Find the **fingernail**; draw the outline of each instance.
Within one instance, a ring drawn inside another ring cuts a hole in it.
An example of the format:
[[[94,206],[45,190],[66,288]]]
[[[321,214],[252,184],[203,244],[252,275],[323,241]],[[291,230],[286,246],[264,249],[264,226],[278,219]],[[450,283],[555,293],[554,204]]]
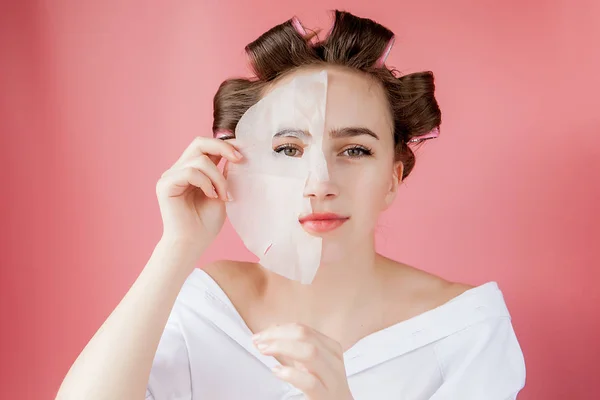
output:
[[[240,159],[244,156],[241,153],[236,150],[234,150],[234,155],[235,155],[237,159]]]
[[[228,201],[232,201],[233,199],[233,198],[230,192],[228,190],[227,192],[227,199]]]
[[[214,198],[218,198],[218,195],[215,189],[213,187],[212,192],[212,197]]]
[[[261,351],[266,349],[268,346],[269,345],[264,343],[260,343],[256,345],[257,349]]]
[[[272,368],[272,372],[277,373],[281,372],[282,368],[280,365],[277,365]]]
[[[252,337],[252,340],[255,341],[261,340],[260,339],[261,336],[258,332],[256,335],[255,333]]]

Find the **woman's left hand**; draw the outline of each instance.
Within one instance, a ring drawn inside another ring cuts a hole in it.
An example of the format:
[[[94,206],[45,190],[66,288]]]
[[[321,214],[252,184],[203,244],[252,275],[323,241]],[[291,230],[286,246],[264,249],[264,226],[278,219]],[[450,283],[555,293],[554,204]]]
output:
[[[293,385],[300,390],[307,396],[307,400],[353,400],[348,384],[343,358],[343,349],[339,343],[325,335],[305,325],[294,323],[274,325],[253,336],[253,340],[255,345],[261,353],[289,361],[280,366],[275,367],[273,371],[277,377]]]

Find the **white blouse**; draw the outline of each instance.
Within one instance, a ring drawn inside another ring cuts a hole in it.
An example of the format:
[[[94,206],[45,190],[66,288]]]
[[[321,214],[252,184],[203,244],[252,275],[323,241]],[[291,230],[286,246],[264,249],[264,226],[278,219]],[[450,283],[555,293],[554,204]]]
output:
[[[514,400],[525,384],[526,369],[522,352],[511,323],[511,319],[501,291],[496,282],[488,282],[464,292],[441,306],[366,336],[344,353],[344,360],[349,386],[355,400]],[[220,286],[203,270],[195,269],[186,280],[178,296],[163,333],[154,359],[146,392],[146,399],[159,400],[239,400],[252,399],[261,400],[304,399],[302,392],[273,375],[270,369],[279,363],[274,357],[262,355],[252,344],[250,330]]]

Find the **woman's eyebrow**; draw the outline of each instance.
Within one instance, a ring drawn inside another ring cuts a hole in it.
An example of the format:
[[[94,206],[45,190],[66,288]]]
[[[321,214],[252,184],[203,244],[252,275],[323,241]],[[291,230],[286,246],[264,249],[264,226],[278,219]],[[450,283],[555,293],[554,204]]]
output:
[[[354,137],[363,135],[367,135],[379,140],[379,138],[374,132],[367,128],[361,127],[347,127],[343,128],[335,128],[330,131],[330,137],[334,139],[343,138]],[[308,139],[311,135],[307,132],[300,129],[282,129],[272,137],[295,137],[301,139]]]
[[[338,128],[330,130],[330,136],[335,139],[338,138],[345,138],[358,136],[362,135],[366,135],[371,136],[379,141],[379,138],[374,132],[367,128],[361,127],[346,127],[344,128]]]
[[[274,138],[279,137],[293,137],[301,139],[306,139],[311,135],[306,132],[300,129],[283,129],[278,132],[273,136]]]

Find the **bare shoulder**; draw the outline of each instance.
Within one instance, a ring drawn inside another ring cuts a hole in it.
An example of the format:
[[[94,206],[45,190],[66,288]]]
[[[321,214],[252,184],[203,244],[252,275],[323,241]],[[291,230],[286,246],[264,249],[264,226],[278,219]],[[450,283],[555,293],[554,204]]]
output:
[[[425,290],[422,291],[421,295],[426,309],[431,309],[442,305],[459,296],[468,290],[473,288],[474,286],[464,283],[450,281],[438,276],[424,272],[428,275],[424,278],[429,282],[424,285]]]
[[[235,278],[244,273],[245,268],[252,267],[252,263],[240,261],[228,260],[217,260],[204,265],[201,269],[208,273],[211,277],[220,279]]]
[[[222,289],[234,303],[237,298],[250,298],[250,296],[256,296],[260,294],[265,284],[265,280],[263,272],[258,264],[250,262],[227,260],[219,260],[206,264],[202,268]]]
[[[416,312],[423,312],[437,307],[449,301],[475,286],[466,283],[450,281],[442,277],[417,268],[412,266],[389,259],[384,259],[387,265],[388,273],[391,277],[389,280],[390,284],[390,291],[401,293],[400,303],[411,304]]]

